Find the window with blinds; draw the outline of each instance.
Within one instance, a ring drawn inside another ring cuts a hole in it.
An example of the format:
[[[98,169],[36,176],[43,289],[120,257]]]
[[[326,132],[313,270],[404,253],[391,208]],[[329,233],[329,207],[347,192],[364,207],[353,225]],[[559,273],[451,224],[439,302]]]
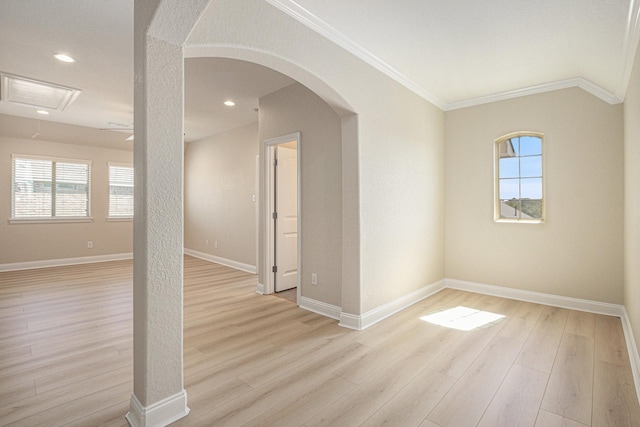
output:
[[[12,160],[12,219],[57,219],[90,218],[90,161],[80,160],[60,159],[13,155]]]
[[[134,181],[133,166],[127,165],[109,163],[109,218],[133,218],[133,205],[134,197],[133,193],[134,185]]]

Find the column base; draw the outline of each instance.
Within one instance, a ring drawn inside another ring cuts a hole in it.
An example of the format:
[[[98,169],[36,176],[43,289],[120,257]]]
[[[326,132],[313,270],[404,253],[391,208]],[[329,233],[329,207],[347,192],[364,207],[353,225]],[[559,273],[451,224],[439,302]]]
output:
[[[187,406],[187,398],[186,391],[182,390],[181,392],[146,407],[142,405],[133,393],[130,400],[130,409],[126,416],[126,419],[131,427],[164,427],[188,415],[190,410]]]

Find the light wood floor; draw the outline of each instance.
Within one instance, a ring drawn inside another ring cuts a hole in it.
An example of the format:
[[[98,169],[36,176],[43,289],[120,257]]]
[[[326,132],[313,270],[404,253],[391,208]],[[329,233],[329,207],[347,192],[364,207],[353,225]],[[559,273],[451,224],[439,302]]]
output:
[[[336,326],[337,322],[300,309],[286,299],[256,295],[256,277],[193,258],[185,257],[185,382],[191,414],[174,426],[424,426],[640,426],[640,411],[634,389],[620,319],[451,290],[443,291],[360,333]],[[0,273],[0,426],[124,426],[132,387],[131,262],[112,262],[100,264]],[[505,315],[504,319],[468,332],[436,326],[419,319],[423,316],[459,305]]]

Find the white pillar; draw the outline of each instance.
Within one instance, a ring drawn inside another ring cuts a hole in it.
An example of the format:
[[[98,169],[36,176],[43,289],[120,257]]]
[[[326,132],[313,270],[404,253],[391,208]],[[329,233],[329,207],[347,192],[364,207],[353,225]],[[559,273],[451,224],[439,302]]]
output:
[[[183,216],[182,210],[183,140],[182,132],[183,70],[182,48],[164,41],[147,37],[145,47],[136,46],[135,112],[134,116],[136,131],[134,145],[135,192],[133,297],[134,349],[134,379],[130,410],[127,418],[132,426],[146,426],[165,425],[187,415],[189,411],[183,383],[182,348]]]
[[[127,420],[133,427],[165,425],[187,415],[188,410],[183,382],[183,353],[182,349],[183,307],[183,64],[182,47],[147,36],[143,45],[136,43],[135,76],[135,131],[134,154],[135,180],[134,257],[134,391]]]
[[[134,250],[134,388],[127,420],[133,427],[165,426],[187,415],[189,411],[183,381],[183,122],[184,59],[182,46],[210,0],[135,0],[134,78],[135,82],[134,112],[135,130],[134,155],[135,181]]]

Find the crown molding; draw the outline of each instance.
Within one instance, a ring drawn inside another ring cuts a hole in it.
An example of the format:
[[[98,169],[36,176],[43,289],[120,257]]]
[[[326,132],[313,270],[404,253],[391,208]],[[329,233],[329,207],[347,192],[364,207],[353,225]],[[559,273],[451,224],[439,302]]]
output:
[[[446,105],[443,101],[419,85],[355,42],[311,12],[298,4],[292,0],[267,0],[265,1],[339,46],[357,57],[404,86],[415,93],[441,109],[445,109]]]
[[[296,3],[295,0],[265,0],[265,1],[362,60],[444,111],[448,111],[536,94],[574,87],[578,87],[612,105],[622,103],[630,77],[640,36],[640,0],[630,0],[630,4],[625,43],[625,65],[624,74],[620,88],[614,93],[607,90],[586,79],[579,77],[522,88],[475,98],[447,103],[440,99],[358,44],[305,8]]]
[[[560,81],[542,84],[514,90],[498,93],[476,98],[449,103],[445,106],[444,110],[449,111],[464,108],[500,101],[558,90],[574,87],[578,87],[606,102],[612,105],[617,104],[623,101],[612,93],[589,81],[583,78],[573,78]]]

